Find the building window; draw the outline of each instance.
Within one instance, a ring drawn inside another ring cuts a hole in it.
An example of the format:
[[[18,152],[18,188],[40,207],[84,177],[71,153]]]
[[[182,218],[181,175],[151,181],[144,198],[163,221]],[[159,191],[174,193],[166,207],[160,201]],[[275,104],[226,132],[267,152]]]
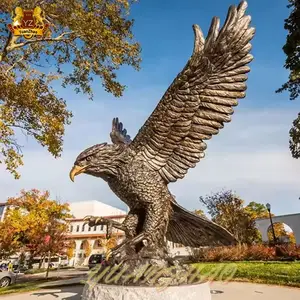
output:
[[[82,232],[86,231],[85,230],[85,224],[83,224],[82,227]]]
[[[77,225],[77,230],[75,231],[79,232],[80,227],[81,226]]]
[[[104,225],[101,225],[101,231],[105,230],[104,229]]]
[[[70,226],[70,232],[73,232],[73,226]]]
[[[94,231],[98,230],[97,229],[97,226],[94,226]]]
[[[89,231],[91,231],[91,227],[89,225],[88,230]]]

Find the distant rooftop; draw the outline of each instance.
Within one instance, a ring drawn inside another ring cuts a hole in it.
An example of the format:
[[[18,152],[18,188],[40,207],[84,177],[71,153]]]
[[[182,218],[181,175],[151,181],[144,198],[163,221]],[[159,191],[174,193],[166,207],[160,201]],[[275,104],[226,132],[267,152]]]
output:
[[[80,219],[90,215],[93,216],[114,216],[125,215],[128,213],[125,211],[117,208],[106,204],[96,200],[89,200],[87,201],[73,202],[69,203],[71,214],[76,218]]]

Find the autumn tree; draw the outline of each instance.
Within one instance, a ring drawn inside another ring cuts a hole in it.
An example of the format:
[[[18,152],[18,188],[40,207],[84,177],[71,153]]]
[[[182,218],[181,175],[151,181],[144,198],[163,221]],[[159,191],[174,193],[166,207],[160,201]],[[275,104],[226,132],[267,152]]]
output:
[[[1,0],[0,9],[0,161],[15,177],[19,178],[18,168],[22,163],[22,155],[21,148],[16,137],[20,130],[27,136],[32,137],[55,157],[61,155],[65,126],[70,123],[72,115],[67,108],[66,99],[62,99],[54,90],[53,84],[57,82],[63,87],[72,86],[76,92],[86,94],[92,99],[93,95],[91,84],[93,80],[100,80],[105,90],[117,97],[121,96],[125,87],[117,79],[117,70],[123,65],[128,65],[138,70],[140,61],[139,55],[140,49],[139,44],[134,41],[132,32],[133,20],[128,18],[131,3],[136,1],[126,0],[55,0],[51,1],[35,0]],[[40,39],[34,37],[28,40],[18,36],[14,36],[8,29],[6,25],[12,22],[12,18],[15,9],[18,5],[23,9],[34,9],[38,4],[41,8],[45,17],[44,22],[50,26],[45,36]]]
[[[5,259],[16,253],[22,246],[22,244],[19,240],[17,235],[16,237],[15,230],[11,226],[10,220],[6,218],[3,222],[0,222],[0,233],[1,231],[0,240],[0,259]]]
[[[101,245],[103,248],[105,256],[105,259],[108,260],[111,254],[111,250],[115,247],[117,246],[117,241],[118,239],[116,235],[112,235],[111,237],[107,237],[101,240]]]
[[[2,232],[11,231],[11,235],[16,244],[15,250],[22,251],[29,251],[31,260],[36,256],[44,257],[48,254],[55,255],[62,254],[67,247],[66,235],[68,232],[68,226],[67,219],[71,217],[69,212],[69,208],[67,204],[61,204],[56,201],[50,199],[49,191],[43,192],[33,189],[34,190],[26,191],[22,190],[20,196],[13,198],[9,198],[7,202],[9,208],[3,224],[1,224],[2,228]]]
[[[300,92],[300,20],[300,0],[288,0],[288,7],[291,11],[289,17],[285,20],[284,27],[288,32],[285,45],[283,46],[283,50],[286,56],[286,59],[284,67],[289,71],[289,79],[277,92],[289,91],[290,95],[290,99],[293,100],[299,96]],[[293,158],[300,158],[300,112],[297,118],[293,121],[293,125],[290,131],[290,148]]]
[[[255,220],[249,215],[245,209],[244,205],[244,201],[232,191],[228,190],[229,191],[222,191],[209,195],[205,197],[200,196],[200,201],[206,208],[213,221],[226,229],[234,235],[238,242],[250,244],[256,242],[260,240],[260,236],[258,231],[255,226]]]
[[[92,251],[92,248],[89,242],[87,240],[85,241],[84,242],[83,247],[84,253],[86,257],[89,257]]]
[[[66,251],[66,254],[69,260],[73,258],[74,256],[76,244],[74,241],[70,241]]]

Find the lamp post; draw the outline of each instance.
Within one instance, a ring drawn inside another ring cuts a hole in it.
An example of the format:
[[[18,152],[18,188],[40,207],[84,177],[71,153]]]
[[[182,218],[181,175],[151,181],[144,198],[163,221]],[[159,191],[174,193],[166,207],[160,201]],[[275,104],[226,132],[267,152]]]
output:
[[[268,202],[266,205],[266,206],[269,213],[269,216],[271,224],[273,237],[274,244],[278,243],[277,242],[276,236],[275,233],[274,226],[271,213],[271,206]]]

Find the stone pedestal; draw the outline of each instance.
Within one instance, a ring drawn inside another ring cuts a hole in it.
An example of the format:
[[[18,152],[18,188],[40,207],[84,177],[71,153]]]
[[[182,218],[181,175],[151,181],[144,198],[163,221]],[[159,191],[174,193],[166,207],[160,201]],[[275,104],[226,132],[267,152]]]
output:
[[[94,286],[89,286],[87,283],[83,291],[82,300],[184,300],[211,300],[211,296],[209,282],[204,283],[191,285],[171,286],[166,288],[154,287],[146,287],[126,286],[110,285],[98,284]]]

